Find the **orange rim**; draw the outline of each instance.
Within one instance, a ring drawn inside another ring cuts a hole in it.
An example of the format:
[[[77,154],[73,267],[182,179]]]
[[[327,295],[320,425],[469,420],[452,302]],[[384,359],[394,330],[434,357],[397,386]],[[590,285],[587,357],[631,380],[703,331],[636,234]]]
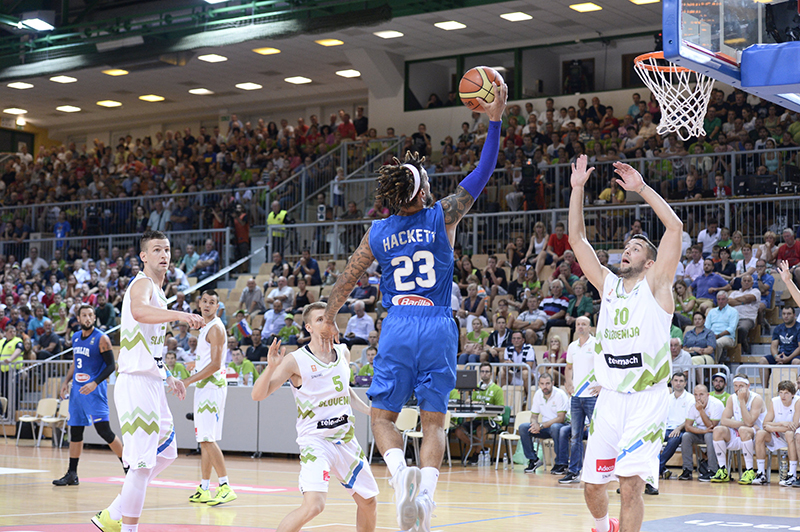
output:
[[[673,72],[677,73],[686,72],[693,72],[692,70],[672,63],[665,66],[646,63],[649,59],[664,59],[663,51],[658,51],[644,54],[637,56],[635,60],[635,65],[640,68],[653,72]]]

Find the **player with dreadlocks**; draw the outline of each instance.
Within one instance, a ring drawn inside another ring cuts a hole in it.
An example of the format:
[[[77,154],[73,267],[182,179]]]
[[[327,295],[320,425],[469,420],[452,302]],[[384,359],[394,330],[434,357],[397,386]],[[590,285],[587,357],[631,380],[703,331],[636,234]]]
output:
[[[491,123],[478,167],[463,179],[455,193],[434,204],[423,159],[416,153],[407,153],[404,162],[381,166],[376,195],[389,203],[396,215],[374,222],[340,276],[329,297],[321,333],[323,348],[331,350],[340,337],[334,318],[362,274],[376,258],[382,269],[381,283],[382,305],[389,310],[383,326],[379,351],[374,361],[375,374],[368,395],[372,401],[371,416],[373,434],[392,476],[391,483],[395,489],[400,530],[429,531],[434,492],[445,447],[444,424],[449,392],[454,388],[458,329],[452,318],[450,303],[453,271],[453,247],[457,225],[484,188],[495,168],[499,147],[501,119],[506,105],[507,86],[494,87],[496,97],[492,103],[480,102]],[[401,436],[395,425],[398,414],[413,392],[417,396],[424,435],[421,454],[422,469],[406,466]]]

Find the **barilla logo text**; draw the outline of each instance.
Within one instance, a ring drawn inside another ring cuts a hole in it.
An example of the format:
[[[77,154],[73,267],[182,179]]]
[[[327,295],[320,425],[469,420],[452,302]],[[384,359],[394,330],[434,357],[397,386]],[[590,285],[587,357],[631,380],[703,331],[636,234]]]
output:
[[[609,473],[614,471],[615,467],[616,457],[611,459],[598,459],[596,462],[596,471],[602,473]]]
[[[433,302],[429,299],[421,296],[415,295],[397,295],[392,298],[392,302],[394,305],[413,306],[434,306]]]
[[[330,476],[329,471],[323,471],[323,481],[327,481],[326,482],[330,480]]]
[[[90,375],[85,373],[76,373],[75,378],[76,382],[82,383],[86,382],[90,380]]]

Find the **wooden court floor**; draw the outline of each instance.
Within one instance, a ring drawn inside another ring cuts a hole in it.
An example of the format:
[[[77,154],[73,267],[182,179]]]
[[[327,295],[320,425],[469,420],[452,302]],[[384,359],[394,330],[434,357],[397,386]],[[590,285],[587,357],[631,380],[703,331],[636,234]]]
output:
[[[556,476],[540,471],[533,475],[525,475],[520,465],[513,471],[496,470],[492,467],[464,467],[454,462],[453,468],[443,467],[439,482],[433,530],[490,532],[528,530],[589,531],[594,523],[584,504],[581,485],[559,486]],[[11,438],[5,443],[0,439],[0,531],[96,531],[89,521],[92,515],[109,504],[119,490],[120,464],[109,451],[98,448],[85,449],[79,466],[80,486],[57,488],[50,483],[66,471],[68,450],[26,445],[17,447]],[[247,485],[247,491],[238,488],[239,500],[216,508],[190,504],[187,499],[199,479],[199,456],[188,457],[183,449],[178,459],[159,478],[161,485],[149,487],[140,528],[141,532],[216,530],[234,532],[236,527],[251,527],[269,531],[276,528],[282,517],[300,504],[301,496],[297,489],[298,460],[271,458],[252,459],[248,455],[234,454],[226,456],[232,486]],[[765,486],[714,485],[696,482],[662,481],[660,496],[646,496],[645,525],[642,530],[657,529],[647,521],[703,513],[714,513],[723,518],[728,515],[800,517],[800,490],[777,486],[777,475],[773,474],[772,484]],[[334,532],[355,530],[355,505],[341,486],[332,481],[326,511],[303,529]],[[372,467],[379,484],[378,531],[397,531],[392,494],[385,466],[377,465]],[[614,491],[618,484],[610,483],[611,516],[619,513],[619,497]]]

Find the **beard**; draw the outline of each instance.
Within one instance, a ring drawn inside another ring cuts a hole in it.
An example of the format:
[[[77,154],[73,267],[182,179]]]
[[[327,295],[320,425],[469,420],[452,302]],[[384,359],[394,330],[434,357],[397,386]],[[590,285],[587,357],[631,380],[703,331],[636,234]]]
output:
[[[85,323],[81,322],[80,326],[83,331],[89,331],[93,329],[94,327],[94,323],[88,325],[88,327]]]
[[[724,390],[725,386],[725,384],[718,384],[720,385],[714,384],[713,387],[715,391],[716,392],[718,393]]]
[[[619,275],[621,278],[626,279],[638,277],[644,270],[644,265],[642,264],[636,265],[629,263],[627,266],[620,265],[618,269]]]

